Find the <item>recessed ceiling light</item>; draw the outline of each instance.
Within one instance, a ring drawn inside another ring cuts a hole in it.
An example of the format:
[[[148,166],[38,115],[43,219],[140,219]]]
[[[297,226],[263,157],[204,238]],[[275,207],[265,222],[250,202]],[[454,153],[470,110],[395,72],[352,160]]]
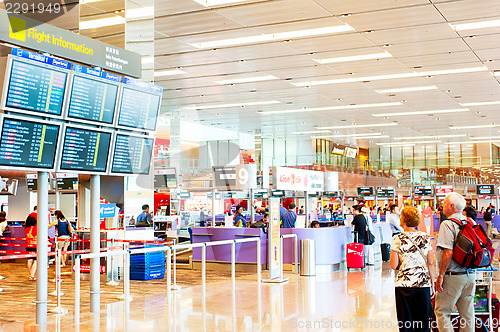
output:
[[[420,144],[437,143],[441,143],[441,141],[437,140],[433,140],[431,141],[418,141],[402,143],[395,143],[391,142],[383,143],[377,143],[377,145],[386,146],[402,146]]]
[[[481,140],[496,139],[500,139],[500,136],[487,136],[485,137],[470,137],[471,140]]]
[[[149,7],[144,7],[129,9],[125,11],[125,16],[127,20],[136,19],[153,18],[154,16],[154,7],[152,6],[147,6]]]
[[[219,80],[214,82],[216,83],[226,85],[255,82],[266,81],[272,80],[276,80],[280,79],[276,77],[271,75],[265,75],[263,76],[258,76],[243,78],[235,79]]]
[[[450,24],[450,25],[453,29],[457,31],[466,30],[480,29],[485,28],[496,27],[500,26],[500,19],[496,19],[498,20],[493,20],[474,22],[459,24]]]
[[[398,102],[393,102],[389,103],[382,103],[368,104],[350,105],[336,106],[316,108],[307,108],[287,110],[283,110],[269,111],[261,113],[262,114],[275,114],[288,113],[309,112],[324,111],[337,110],[354,109],[373,108],[382,107],[397,106],[401,106],[402,104]]]
[[[340,126],[319,127],[317,128],[320,129],[341,129],[360,128],[380,127],[393,126],[397,126],[398,124],[394,122],[390,122],[389,123],[385,123],[365,124],[360,124]]]
[[[126,20],[124,17],[120,16],[113,16],[111,17],[103,18],[84,21],[80,21],[79,24],[79,29],[81,30],[92,29],[110,26],[116,25],[125,24]]]
[[[284,32],[278,33],[257,35],[253,36],[235,38],[205,42],[195,43],[190,44],[190,45],[200,49],[205,48],[221,47],[228,46],[248,44],[264,42],[281,41],[289,39],[322,35],[332,34],[349,31],[354,31],[354,28],[346,24],[342,25],[317,28]]]
[[[430,114],[449,113],[453,113],[466,112],[470,110],[466,109],[449,109],[447,110],[437,110],[419,111],[401,112],[393,113],[373,114],[372,115],[372,116],[377,117],[381,117],[400,116],[408,116],[415,115]]]
[[[154,73],[154,77],[159,77],[176,75],[185,74],[185,72],[181,70],[177,69],[172,69],[174,70],[163,70],[155,71]]]
[[[281,102],[274,100],[269,101],[253,102],[245,103],[223,104],[221,104],[193,106],[184,107],[183,109],[193,110],[214,109],[221,108],[242,107],[249,106],[266,105],[277,104]]]
[[[500,124],[488,124],[486,125],[478,125],[460,126],[449,126],[449,129],[453,129],[457,130],[462,129],[468,129],[485,128],[489,128],[500,127]]]
[[[432,135],[424,136],[406,137],[394,137],[394,139],[399,140],[403,140],[422,139],[444,138],[459,137],[463,137],[468,136],[465,134],[459,134],[455,135]]]
[[[388,52],[381,52],[383,53],[378,52],[380,53],[375,53],[369,54],[359,55],[340,57],[321,59],[314,59],[314,62],[315,61],[322,64],[335,63],[346,62],[357,61],[375,59],[385,58],[392,57],[392,55]]]
[[[375,90],[375,91],[382,94],[392,93],[405,92],[424,91],[431,90],[435,90],[439,89],[435,86],[420,86],[418,87],[396,88],[391,89]]]

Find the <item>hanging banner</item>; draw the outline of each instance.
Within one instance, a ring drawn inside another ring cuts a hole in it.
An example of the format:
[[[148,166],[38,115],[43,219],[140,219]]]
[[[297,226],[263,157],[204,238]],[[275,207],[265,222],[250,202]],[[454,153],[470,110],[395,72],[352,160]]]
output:
[[[324,192],[324,173],[322,172],[291,168],[283,167],[273,167],[273,188],[279,190],[290,190],[312,192]]]
[[[281,276],[281,266],[280,259],[281,255],[280,236],[280,198],[270,198],[269,223],[268,235],[269,237],[268,243],[269,261],[269,279],[279,279]]]

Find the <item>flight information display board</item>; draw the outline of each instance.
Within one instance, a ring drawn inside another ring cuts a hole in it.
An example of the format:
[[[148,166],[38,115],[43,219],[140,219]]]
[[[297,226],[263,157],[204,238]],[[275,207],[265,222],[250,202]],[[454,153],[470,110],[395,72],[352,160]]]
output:
[[[57,190],[77,190],[78,188],[78,174],[64,173],[57,173],[56,176],[56,182]]]
[[[433,196],[433,193],[432,186],[415,186],[414,189],[414,196]]]
[[[445,196],[448,194],[453,192],[454,190],[454,189],[453,185],[437,185],[436,187],[435,185],[435,190],[436,196]]]
[[[491,184],[479,184],[481,185],[476,185],[476,194],[479,195],[494,196],[495,194],[495,185]]]
[[[59,166],[59,170],[66,171],[93,173],[106,173],[112,134],[110,131],[96,130],[78,126],[72,126],[66,125],[64,132],[64,137],[62,147],[61,161]]]
[[[394,187],[377,187],[377,196],[380,197],[393,197],[394,195]]]
[[[69,119],[77,119],[78,121],[109,125],[113,125],[120,81],[122,77],[115,75],[75,64],[74,69],[75,73],[72,78],[71,91],[69,102],[67,117]]]
[[[37,191],[37,184],[38,174],[36,173],[26,173],[27,189],[29,191]]]
[[[55,159],[60,131],[60,124],[52,123],[45,121],[36,121],[18,117],[10,116],[3,116],[1,121],[0,146],[0,168],[22,168],[30,170],[34,168],[49,170],[55,170]]]
[[[152,154],[155,139],[144,136],[125,135],[123,134],[117,133],[114,147],[112,164],[111,169],[111,173],[116,174],[123,174],[127,175],[134,174],[149,174]]]
[[[154,179],[154,188],[177,188],[178,184],[177,183],[176,168],[169,168],[165,169],[155,170]]]
[[[361,197],[365,197],[374,196],[374,188],[372,187],[357,187],[357,195]]]
[[[163,88],[132,79],[124,78],[118,117],[117,126],[120,127],[131,130],[140,130],[155,131],[156,129],[157,118],[159,113]]]
[[[236,167],[232,166],[230,167],[213,167],[214,175],[214,187],[223,190],[235,190],[236,188],[237,176]]]
[[[61,117],[63,109],[65,94],[69,73],[67,69],[71,68],[71,64],[68,62],[52,58],[22,50],[12,50],[17,54],[9,56],[9,62],[6,73],[4,92],[4,99],[2,105],[3,109],[17,112],[50,117]]]

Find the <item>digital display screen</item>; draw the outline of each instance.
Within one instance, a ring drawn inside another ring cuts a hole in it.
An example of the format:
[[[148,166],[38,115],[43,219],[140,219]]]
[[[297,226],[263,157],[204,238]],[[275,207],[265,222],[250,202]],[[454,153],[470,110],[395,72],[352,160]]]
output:
[[[60,168],[62,170],[71,171],[94,172],[105,173],[107,169],[108,157],[112,133],[84,128],[66,126]]]
[[[78,188],[78,178],[71,178],[67,177],[69,178],[57,178],[57,189],[60,190],[77,190]]]
[[[362,197],[369,196],[374,196],[374,188],[372,187],[357,187],[357,195]]]
[[[176,169],[174,168],[170,168],[168,169],[163,169],[155,170],[154,181],[154,188],[177,188],[177,182]]]
[[[377,187],[377,196],[380,197],[393,197],[394,195],[394,187]]]
[[[271,196],[274,197],[285,197],[285,191],[279,190],[272,190],[271,192]]]
[[[2,130],[0,136],[0,166],[9,167],[37,168],[42,169],[54,169],[60,125],[54,124],[50,124],[46,122],[27,120],[7,117],[5,116],[2,121]]]
[[[122,91],[118,122],[118,126],[154,131],[156,128],[156,124],[160,106],[161,99],[161,95],[155,94],[145,91],[124,87]]]
[[[125,135],[117,133],[113,156],[111,173],[136,174],[149,174],[152,153],[154,144],[154,140],[151,138]]]
[[[7,93],[5,106],[9,108],[39,113],[42,115],[60,116],[63,108],[65,89],[68,77],[68,72],[63,70],[58,70],[50,67],[16,59],[12,59],[10,74],[8,81]]]
[[[477,195],[481,195],[494,196],[495,194],[495,186],[491,184],[482,184],[476,186],[476,191]]]
[[[414,189],[414,195],[417,196],[433,196],[433,193],[432,186],[415,186]]]
[[[228,190],[236,188],[236,180],[237,176],[236,171],[236,167],[214,167],[214,175],[215,187],[220,189],[224,189]]]
[[[27,190],[30,191],[37,191],[37,179],[31,178],[27,178]]]
[[[453,192],[453,186],[451,185],[439,185],[441,186],[436,186],[435,189],[436,195],[444,195],[444,196],[448,194]]]
[[[81,76],[74,74],[72,81],[71,94],[69,102],[68,113],[68,117],[88,121],[106,124],[112,124],[114,120],[115,108],[118,92],[118,85],[112,83],[90,78],[85,76]]]

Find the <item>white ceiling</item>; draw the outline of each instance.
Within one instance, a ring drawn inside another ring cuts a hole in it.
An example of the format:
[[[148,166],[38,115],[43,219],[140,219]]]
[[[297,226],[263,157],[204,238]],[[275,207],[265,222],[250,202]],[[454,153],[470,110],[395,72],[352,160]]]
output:
[[[246,133],[261,129],[264,137],[295,137],[293,132],[313,131],[317,127],[388,122],[397,122],[398,126],[369,128],[337,129],[339,134],[382,132],[390,137],[367,141],[345,140],[354,144],[369,144],[374,147],[376,143],[393,141],[392,137],[409,136],[468,134],[472,137],[499,136],[498,128],[451,130],[448,126],[479,125],[499,122],[499,106],[470,106],[467,112],[388,117],[374,117],[373,114],[453,109],[463,108],[460,103],[500,101],[500,75],[495,77],[492,72],[500,69],[500,27],[456,31],[449,25],[500,19],[500,0],[374,0],[351,1],[341,0],[252,0],[207,8],[192,0],[156,0],[155,8],[155,71],[180,68],[185,74],[157,77],[155,83],[165,88],[162,112],[167,113],[180,108],[182,120],[217,124],[213,128],[235,129]],[[197,48],[196,44],[230,39],[336,26],[351,25],[352,31],[237,45]],[[401,78],[306,86],[297,86],[292,83],[297,83],[466,68],[484,67],[486,71]],[[382,103],[403,102],[398,106],[269,114],[263,114],[270,111]],[[355,56],[387,52],[393,56],[379,59],[320,64],[315,59]],[[274,100],[280,102],[271,105],[189,110],[185,107],[247,103]],[[435,90],[380,94],[374,90],[436,85]],[[269,75],[277,77],[272,80],[224,85],[215,81],[256,77]],[[465,137],[440,139],[444,142],[470,139]]]

